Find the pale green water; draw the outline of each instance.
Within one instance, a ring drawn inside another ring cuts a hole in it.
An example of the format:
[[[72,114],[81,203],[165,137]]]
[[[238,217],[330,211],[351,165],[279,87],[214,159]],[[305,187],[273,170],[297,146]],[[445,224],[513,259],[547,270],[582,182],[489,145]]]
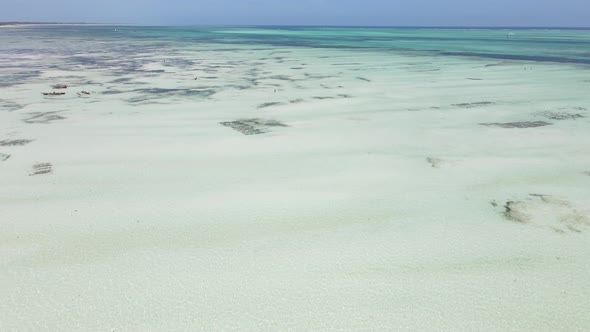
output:
[[[0,29],[0,295],[0,330],[89,330],[93,331],[200,330],[311,330],[584,331],[590,329],[590,263],[590,118],[589,31],[561,30],[481,30],[268,28],[32,27]],[[63,96],[44,96],[56,82],[70,85]]]

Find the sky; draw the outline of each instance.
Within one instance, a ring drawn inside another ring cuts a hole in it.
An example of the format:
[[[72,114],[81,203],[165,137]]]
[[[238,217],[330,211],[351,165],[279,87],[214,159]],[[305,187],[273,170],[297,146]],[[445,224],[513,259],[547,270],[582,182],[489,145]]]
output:
[[[506,26],[553,27],[590,27],[590,0],[50,0],[0,0],[0,21],[71,22],[106,23],[124,23],[150,25],[322,25],[367,26]]]

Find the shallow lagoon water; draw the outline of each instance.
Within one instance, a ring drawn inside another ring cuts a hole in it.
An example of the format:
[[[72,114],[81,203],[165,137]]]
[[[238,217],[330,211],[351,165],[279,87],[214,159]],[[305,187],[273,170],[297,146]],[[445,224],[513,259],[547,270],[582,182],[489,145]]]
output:
[[[590,32],[581,30],[474,30],[290,28],[161,28],[99,27],[24,27],[0,29],[0,206],[2,231],[0,235],[0,329],[5,330],[179,330],[188,329],[215,330],[587,330],[590,292],[590,175]],[[56,83],[69,84],[64,96],[43,96]]]

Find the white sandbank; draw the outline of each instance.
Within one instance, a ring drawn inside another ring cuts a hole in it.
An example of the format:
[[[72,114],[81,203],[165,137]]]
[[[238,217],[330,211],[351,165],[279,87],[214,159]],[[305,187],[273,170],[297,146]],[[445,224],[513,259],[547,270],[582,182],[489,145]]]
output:
[[[9,159],[0,163],[0,295],[0,330],[63,330],[128,331],[165,330],[414,330],[581,331],[590,328],[589,206],[590,202],[590,121],[587,71],[567,65],[508,62],[485,67],[498,61],[457,58],[414,57],[333,50],[281,49],[283,60],[273,59],[272,50],[204,51],[204,46],[183,48],[174,54],[135,54],[147,63],[137,71],[115,77],[113,68],[75,67],[72,71],[44,68],[42,75],[0,90],[0,100],[14,103],[0,110],[0,139],[34,139],[24,146],[0,146]],[[263,134],[246,136],[219,123],[249,118],[274,119],[289,127],[273,127]],[[500,128],[479,123],[508,123],[523,121],[547,121],[553,125],[533,128]],[[214,89],[214,94],[207,96],[139,89]],[[518,212],[529,220],[510,220],[505,214],[508,201],[522,202]],[[581,113],[585,118],[552,121],[541,112]],[[43,97],[55,82],[70,84],[64,97]],[[53,173],[31,176],[33,164],[51,163]],[[65,118],[46,121],[23,121],[46,111]],[[178,59],[200,59],[191,69],[172,64]],[[63,63],[64,58],[45,58],[44,63]],[[86,98],[76,96],[81,89],[93,92]],[[529,194],[550,195],[549,203]],[[20,56],[23,65],[33,61]]]

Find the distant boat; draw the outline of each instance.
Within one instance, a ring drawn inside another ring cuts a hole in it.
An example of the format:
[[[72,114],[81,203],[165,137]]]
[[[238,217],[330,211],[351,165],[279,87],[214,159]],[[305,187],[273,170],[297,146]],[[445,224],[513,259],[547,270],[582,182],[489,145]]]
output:
[[[68,87],[68,85],[64,84],[56,84],[51,86],[53,87],[51,88],[58,89],[67,89]]]
[[[65,95],[65,92],[52,92],[48,93],[42,93],[43,95],[50,96]]]

